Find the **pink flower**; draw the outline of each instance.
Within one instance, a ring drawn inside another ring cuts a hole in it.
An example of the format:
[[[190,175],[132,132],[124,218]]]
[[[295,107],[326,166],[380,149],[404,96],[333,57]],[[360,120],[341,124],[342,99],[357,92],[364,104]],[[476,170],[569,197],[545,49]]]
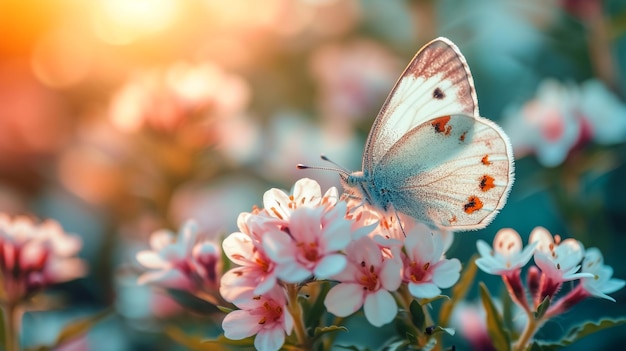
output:
[[[287,309],[287,304],[283,289],[276,285],[275,287],[261,295],[255,295],[250,293],[238,300],[235,304],[240,309],[230,313],[223,319],[222,326],[226,337],[233,340],[240,340],[251,336],[256,335],[254,342],[255,348],[262,351],[276,351],[280,349],[285,341],[285,335],[290,335],[293,328],[294,322],[293,318]]]
[[[352,239],[351,222],[344,218],[346,211],[346,202],[339,202],[336,206],[328,208],[320,207],[298,207],[290,216],[287,229],[284,231],[277,228],[264,233],[262,240],[265,251],[270,259],[276,263],[276,271],[279,278],[284,281],[290,283],[301,282],[312,274],[321,279],[326,279],[340,272],[345,268],[347,261],[344,255],[339,252],[346,248]]]
[[[399,70],[397,59],[384,47],[374,42],[361,39],[344,44],[332,44],[323,46],[315,52],[312,58],[312,73],[319,87],[318,106],[326,120],[331,121],[335,124],[355,121],[364,118],[372,109],[377,108],[377,101],[384,97],[392,86]]]
[[[421,298],[431,298],[440,294],[442,288],[448,288],[455,284],[460,276],[461,264],[458,259],[446,259],[444,256],[444,242],[442,236],[439,232],[430,230],[425,226],[416,226],[413,230],[408,233],[404,244],[406,255],[402,257],[404,262],[403,275],[404,281],[408,282],[408,287],[410,292],[414,297]]]
[[[485,241],[477,240],[477,247],[481,257],[476,260],[476,265],[482,270],[487,273],[495,275],[505,275],[510,272],[515,271],[526,265],[532,256],[536,245],[536,243],[529,245],[522,250],[522,241],[520,236],[515,230],[508,228],[504,228],[499,231],[494,238],[493,250]]]
[[[276,265],[266,254],[261,241],[265,228],[263,216],[242,213],[239,218],[239,227],[242,232],[231,233],[222,243],[225,255],[234,263],[240,265],[227,271],[222,278],[220,288],[221,295],[228,301],[233,302],[250,291],[256,295],[265,293],[277,285]]]
[[[144,266],[154,270],[143,274],[138,279],[139,284],[151,284],[162,287],[184,290],[194,293],[201,291],[210,292],[217,289],[221,267],[221,255],[218,246],[209,240],[198,240],[197,227],[194,221],[187,221],[182,226],[177,236],[169,230],[160,230],[152,234],[150,238],[150,245],[152,249],[138,252],[136,258]]]
[[[394,291],[398,289],[401,283],[402,261],[398,258],[385,258],[377,244],[370,237],[364,237],[350,243],[346,250],[348,261],[346,268],[332,278],[341,282],[331,289],[325,299],[324,304],[329,312],[341,317],[347,316],[355,312],[363,306],[365,315],[370,324],[378,327],[391,322],[397,314],[397,305],[390,291]]]
[[[75,257],[83,244],[79,237],[65,233],[59,224],[51,219],[36,225],[31,219],[24,217],[17,217],[13,219],[4,214],[0,214],[0,269],[7,301],[18,301],[50,285],[78,278],[84,276],[86,272],[86,264],[80,259]]]

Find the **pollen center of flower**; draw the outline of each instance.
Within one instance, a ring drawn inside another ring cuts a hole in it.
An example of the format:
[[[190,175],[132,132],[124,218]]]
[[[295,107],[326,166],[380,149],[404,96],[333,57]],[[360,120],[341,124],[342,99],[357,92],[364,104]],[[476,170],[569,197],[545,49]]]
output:
[[[320,256],[319,254],[318,247],[317,243],[313,242],[309,243],[301,243],[298,245],[301,249],[302,255],[305,259],[311,262],[316,262],[318,261]]]
[[[409,267],[410,271],[410,277],[411,281],[416,283],[424,281],[430,267],[430,263],[428,263],[428,262],[423,265],[419,265],[416,261],[411,262],[411,263]]]
[[[379,279],[378,275],[375,271],[374,266],[370,266],[368,270],[363,268],[363,276],[361,276],[360,281],[361,285],[363,285],[363,289],[370,291],[375,291],[379,289]],[[365,268],[363,264],[362,263],[362,267]]]
[[[263,312],[258,324],[264,324],[268,322],[268,321],[274,323],[279,321],[282,317],[283,312],[283,308],[279,305],[271,301],[265,301],[263,304]]]

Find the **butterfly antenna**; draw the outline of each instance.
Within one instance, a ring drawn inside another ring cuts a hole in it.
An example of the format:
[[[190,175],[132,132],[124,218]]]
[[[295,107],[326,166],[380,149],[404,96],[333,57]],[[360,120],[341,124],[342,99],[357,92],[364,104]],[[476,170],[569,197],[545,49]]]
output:
[[[398,211],[394,209],[394,211],[399,225],[405,238],[406,238],[406,233],[404,227],[400,218],[399,215]]]
[[[342,173],[348,174],[351,172],[344,167],[333,161],[323,154],[319,156],[322,160],[328,162],[332,164],[342,171]]]
[[[350,175],[350,171],[341,166],[327,158],[325,155],[321,155],[321,159],[330,163],[337,167],[338,168],[325,167],[313,166],[309,166],[302,164],[298,164],[296,165],[297,169],[309,169],[320,170],[337,172],[343,174],[347,176]]]

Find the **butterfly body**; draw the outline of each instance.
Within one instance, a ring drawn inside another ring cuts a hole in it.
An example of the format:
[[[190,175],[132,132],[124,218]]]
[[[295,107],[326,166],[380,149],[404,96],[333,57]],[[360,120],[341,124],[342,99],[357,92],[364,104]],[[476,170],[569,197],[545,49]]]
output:
[[[479,116],[477,99],[469,67],[457,47],[446,38],[438,38],[425,45],[416,55],[397,82],[378,115],[367,140],[363,158],[363,170],[342,176],[346,192],[384,211],[395,210],[435,227],[457,230],[482,228],[487,225],[504,205],[513,180],[513,156],[508,138],[496,124],[485,118]]]

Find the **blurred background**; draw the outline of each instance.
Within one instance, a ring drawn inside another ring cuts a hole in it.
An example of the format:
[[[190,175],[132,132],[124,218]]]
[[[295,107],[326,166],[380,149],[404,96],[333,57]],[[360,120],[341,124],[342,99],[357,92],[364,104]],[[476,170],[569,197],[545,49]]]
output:
[[[498,229],[511,226],[526,240],[532,228],[540,225],[565,238],[574,237],[588,247],[599,246],[618,278],[626,278],[624,255],[626,244],[626,2],[619,0],[489,0],[397,1],[375,0],[185,0],[0,0],[0,212],[57,219],[67,231],[80,235],[85,243],[81,256],[91,265],[88,277],[59,286],[50,293],[52,311],[26,313],[22,343],[30,347],[52,343],[66,323],[113,305],[115,314],[63,350],[185,350],[160,331],[172,322],[206,338],[219,334],[219,322],[185,310],[165,294],[135,283],[142,270],[135,258],[136,251],[148,248],[148,235],[158,228],[177,229],[186,218],[196,218],[203,233],[219,238],[235,230],[237,214],[262,204],[262,193],[271,187],[289,189],[299,177],[318,179],[324,189],[340,185],[336,173],[295,170],[295,163],[319,165],[322,152],[348,169],[359,169],[364,141],[376,115],[393,84],[420,46],[440,35],[455,41],[466,57],[475,79],[481,114],[499,123],[510,136],[516,153],[516,181],[506,207],[486,230],[459,234],[448,256],[466,261],[475,251],[475,239],[491,240]],[[561,336],[577,320],[626,315],[625,290],[612,294],[618,303],[590,299],[548,324],[540,337]],[[602,332],[568,348],[572,350],[617,349],[626,341],[622,329]],[[496,295],[503,286],[496,279],[479,273]],[[464,341],[459,337],[456,349],[463,349]]]

